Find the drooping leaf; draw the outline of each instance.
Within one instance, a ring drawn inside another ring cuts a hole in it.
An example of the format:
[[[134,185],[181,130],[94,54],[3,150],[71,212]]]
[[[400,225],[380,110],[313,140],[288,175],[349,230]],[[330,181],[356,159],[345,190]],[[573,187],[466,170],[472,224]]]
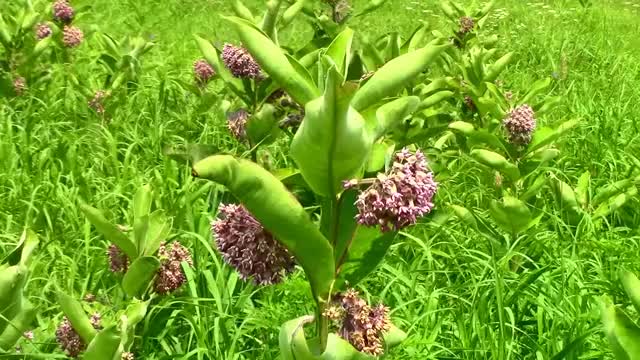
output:
[[[570,120],[563,123],[554,130],[546,128],[542,128],[537,130],[534,134],[532,140],[527,149],[527,153],[531,153],[547,145],[552,143],[563,135],[569,131],[578,124],[578,120]]]
[[[500,203],[494,200],[491,204],[489,209],[492,216],[498,225],[504,230],[511,234],[517,234],[527,229],[531,223],[532,215],[530,211],[524,203],[518,199],[510,196],[504,196],[502,203]]]
[[[367,131],[365,121],[362,116],[349,105],[349,101],[354,90],[353,84],[347,83],[342,87],[341,77],[333,67],[329,72],[325,89],[325,93],[322,97],[307,104],[305,111],[305,118],[297,132],[291,144],[291,155],[309,186],[318,194],[326,196],[334,196],[342,186],[342,181],[355,177],[362,168],[370,152],[373,141]]]
[[[163,210],[156,210],[149,216],[148,225],[148,229],[146,233],[146,237],[144,243],[144,247],[140,249],[141,254],[148,256],[153,255],[158,249],[163,241],[166,241],[170,234],[172,229],[173,220],[167,217]]]
[[[251,144],[255,145],[258,144],[266,145],[275,141],[280,131],[278,124],[280,119],[276,115],[276,110],[274,106],[270,104],[263,104],[260,110],[247,121],[246,128],[246,132],[247,136],[250,140]]]
[[[351,101],[352,107],[358,111],[362,111],[377,103],[387,97],[397,94],[406,84],[415,79],[415,77],[426,69],[431,63],[437,59],[444,50],[451,46],[450,44],[441,44],[439,39],[431,42],[423,48],[396,58],[390,61],[378,70],[360,90],[359,90]]]
[[[36,309],[32,304],[25,300],[24,299],[21,307],[21,311],[12,319],[10,321],[2,332],[0,332],[0,352],[13,350],[13,347],[18,340],[22,337],[24,333],[32,328],[36,315]]]
[[[160,262],[157,258],[150,256],[142,256],[133,261],[129,267],[122,281],[122,285],[125,292],[128,296],[133,297],[140,298],[143,293],[148,287],[160,266]]]
[[[58,292],[57,298],[61,308],[74,329],[85,343],[89,343],[93,340],[97,333],[83,309],[81,304],[76,300],[69,296],[61,292]]]
[[[211,180],[226,186],[260,222],[277,239],[285,245],[304,269],[311,283],[313,291],[316,296],[322,297],[327,295],[333,281],[334,265],[332,248],[328,241],[321,233],[300,204],[292,195],[281,182],[276,179],[272,174],[256,164],[245,160],[239,160],[227,155],[219,155],[207,158],[195,164],[193,168],[194,175]]]
[[[618,309],[615,305],[609,304],[603,302],[602,310],[602,314],[605,333],[610,342],[613,351],[617,359],[636,360],[640,360],[640,329],[622,310]]]
[[[116,326],[114,325],[100,331],[89,344],[83,356],[84,359],[99,360],[111,360],[115,359],[120,355],[121,351],[119,348],[121,339],[120,334]]]
[[[624,287],[625,291],[629,297],[636,310],[640,312],[640,281],[635,275],[630,272],[624,272],[622,276],[622,283]]]
[[[472,151],[471,151],[470,155],[476,160],[482,164],[502,172],[513,180],[517,180],[520,176],[520,173],[516,165],[510,162],[503,156],[494,152],[482,149],[477,149]]]
[[[337,67],[337,71],[346,79],[351,59],[351,48],[353,40],[354,31],[349,28],[345,28],[333,41],[326,51],[326,55],[333,60],[333,62]]]
[[[383,136],[392,128],[400,123],[404,119],[415,111],[416,111],[421,100],[415,96],[406,96],[397,99],[386,104],[377,109],[373,121],[369,121],[368,125],[371,129],[372,137],[376,140]]]
[[[96,230],[100,233],[109,241],[117,246],[131,259],[137,258],[138,254],[137,248],[133,241],[122,232],[114,225],[106,220],[99,210],[81,202],[79,206],[81,210],[92,224],[96,227]]]

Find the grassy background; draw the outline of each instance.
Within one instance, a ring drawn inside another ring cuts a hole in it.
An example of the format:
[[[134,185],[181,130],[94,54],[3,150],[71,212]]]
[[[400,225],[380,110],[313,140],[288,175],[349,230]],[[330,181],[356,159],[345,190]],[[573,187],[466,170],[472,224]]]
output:
[[[139,185],[150,182],[156,191],[157,205],[172,214],[177,237],[192,248],[197,271],[182,295],[162,300],[154,309],[135,350],[139,359],[277,359],[277,327],[286,320],[309,313],[307,290],[299,273],[286,283],[266,289],[243,285],[234,272],[224,267],[212,248],[209,224],[221,195],[213,186],[200,197],[190,196],[205,185],[192,179],[188,169],[162,156],[163,145],[187,142],[212,143],[222,151],[243,152],[229,134],[219,112],[198,113],[196,99],[180,90],[174,80],[191,81],[191,63],[200,55],[191,35],[197,32],[222,41],[235,37],[218,16],[230,12],[228,1],[204,0],[95,1],[93,10],[77,23],[119,36],[136,32],[157,42],[157,46],[144,61],[145,70],[138,93],[117,109],[108,125],[101,123],[66,86],[61,86],[39,104],[0,106],[0,251],[10,248],[24,225],[36,229],[45,241],[29,288],[41,308],[35,344],[23,343],[24,352],[57,354],[53,333],[62,315],[51,295],[59,288],[79,298],[87,293],[97,294],[101,302],[94,307],[107,315],[122,304],[118,281],[107,269],[105,244],[75,207],[80,198],[106,211],[107,217],[127,224],[129,200]],[[512,359],[607,358],[610,352],[600,329],[598,298],[605,293],[623,302],[617,276],[619,269],[640,271],[640,216],[634,211],[605,229],[588,229],[578,236],[567,230],[553,209],[547,209],[546,230],[526,243],[519,243],[498,263],[491,262],[489,245],[459,224],[421,224],[400,236],[389,257],[361,288],[373,302],[381,301],[393,308],[393,321],[411,334],[405,345],[391,352],[390,359]],[[554,76],[554,92],[565,97],[562,107],[540,121],[550,125],[576,116],[582,122],[561,145],[563,156],[554,172],[573,185],[584,170],[589,170],[598,186],[625,177],[631,164],[626,154],[639,154],[640,82],[640,5],[615,1],[599,1],[588,11],[581,9],[577,0],[534,2],[500,0],[488,30],[501,36],[500,48],[517,54],[503,80],[518,93],[539,78]],[[358,32],[380,35],[393,30],[407,35],[421,20],[439,26],[438,8],[430,1],[389,0],[383,9],[353,24]],[[463,159],[455,174],[443,182],[437,203],[477,204],[493,188],[469,160]],[[78,51],[76,62],[64,70],[97,78],[100,71],[92,50],[98,46],[89,39]],[[516,257],[541,274],[535,278],[507,271],[509,260]],[[284,39],[293,46],[311,33],[298,22]],[[507,318],[500,321],[496,312],[496,298],[507,303]],[[275,162],[286,161],[277,144],[270,148]],[[259,9],[261,1],[246,1],[252,9]],[[629,207],[638,209],[637,198]],[[367,1],[355,1],[356,8]]]

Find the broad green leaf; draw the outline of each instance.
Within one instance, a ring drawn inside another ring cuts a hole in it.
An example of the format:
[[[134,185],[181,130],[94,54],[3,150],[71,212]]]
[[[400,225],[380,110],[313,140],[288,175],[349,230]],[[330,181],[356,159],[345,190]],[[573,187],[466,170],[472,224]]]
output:
[[[489,67],[483,80],[486,82],[492,82],[496,80],[500,74],[506,67],[511,61],[513,57],[513,53],[510,52],[506,54]]]
[[[13,251],[8,254],[4,258],[0,259],[0,263],[6,263],[10,265],[14,265],[19,264],[26,266],[30,265],[31,256],[33,252],[39,243],[39,239],[37,235],[33,231],[29,229],[25,229],[22,234],[18,242]]]
[[[150,185],[144,185],[139,188],[134,197],[133,206],[134,220],[149,215],[151,207],[152,199],[152,193]]]
[[[545,128],[540,129],[535,132],[532,140],[527,149],[527,153],[531,153],[547,145],[552,143],[570,130],[578,124],[578,120],[570,120],[563,123],[554,130],[549,129]]]
[[[591,175],[588,170],[578,179],[578,184],[575,190],[576,198],[580,205],[584,207],[588,204],[589,200],[589,191],[591,179]]]
[[[615,196],[627,191],[630,187],[635,186],[632,179],[624,179],[611,184],[605,186],[598,190],[592,200],[592,205],[596,206],[605,201],[610,199]]]
[[[354,15],[354,17],[358,17],[363,16],[372,12],[376,10],[382,6],[385,2],[387,0],[370,0],[367,4],[367,5],[361,12]]]
[[[335,268],[332,248],[328,241],[321,233],[300,204],[278,179],[266,170],[254,163],[244,160],[239,160],[227,155],[218,155],[209,157],[195,164],[193,168],[194,175],[211,180],[226,186],[260,222],[277,239],[285,245],[304,269],[310,282],[315,296],[323,298],[328,294],[333,278]]]
[[[595,219],[607,216],[613,212],[620,208],[636,195],[638,191],[636,187],[632,187],[626,193],[620,194],[615,197],[611,198],[607,201],[603,203],[595,210],[593,214],[593,218]]]
[[[450,123],[448,126],[449,128],[460,132],[466,135],[469,135],[475,131],[473,124],[467,122],[461,121],[455,121],[457,122]]]
[[[153,255],[158,249],[163,241],[166,241],[170,234],[172,229],[173,220],[167,217],[164,210],[156,210],[149,216],[148,225],[148,229],[146,233],[146,237],[144,243],[144,247],[140,249],[142,255],[149,256]]]
[[[157,258],[150,256],[142,256],[132,262],[123,278],[122,283],[123,288],[126,294],[131,297],[140,298],[144,292],[148,287],[155,276],[160,266],[160,262]]]
[[[24,301],[21,310],[9,323],[4,330],[0,334],[0,354],[3,350],[6,351],[13,350],[13,347],[18,340],[23,336],[24,332],[30,330],[36,317],[36,309],[32,304],[25,300]]]
[[[447,90],[442,90],[444,91],[439,91],[435,93],[422,100],[419,106],[419,110],[427,109],[436,105],[454,96],[454,92]]]
[[[640,281],[635,275],[630,272],[624,272],[622,276],[622,283],[626,292],[635,308],[636,308],[636,311],[640,312]]]
[[[374,144],[367,163],[366,168],[367,173],[383,172],[385,169],[385,167],[390,160],[393,155],[395,148],[395,142],[387,142],[383,141]]]
[[[510,162],[503,156],[494,152],[482,149],[478,149],[471,151],[470,155],[476,160],[482,164],[489,167],[502,172],[513,180],[517,180],[520,176],[520,173],[516,165]]]
[[[385,61],[382,55],[372,42],[367,38],[361,35],[362,51],[360,56],[368,71],[376,71],[384,65]]]
[[[413,80],[441,55],[444,50],[451,46],[450,44],[441,44],[439,39],[430,42],[427,46],[420,49],[396,58],[390,61],[377,71],[372,77],[355,95],[351,103],[354,109],[358,111],[362,111],[377,103],[387,97],[395,95],[407,84]]]
[[[255,59],[268,74],[285,89],[288,94],[297,102],[303,105],[320,96],[320,92],[314,85],[309,83],[296,71],[280,48],[266,35],[253,24],[245,20],[234,17],[225,17],[233,26],[238,32],[243,43],[248,49]]]
[[[540,174],[535,180],[534,183],[527,187],[524,192],[520,197],[520,200],[525,201],[527,201],[533,197],[537,196],[540,192],[541,190],[547,182],[547,178],[544,174]]]
[[[613,351],[617,359],[640,360],[640,328],[621,310],[612,305],[604,303],[602,313],[605,332],[610,342]]]
[[[519,104],[529,104],[533,99],[537,95],[549,87],[551,83],[550,77],[545,79],[536,81],[522,99],[519,100]]]
[[[182,146],[168,146],[163,149],[163,154],[171,158],[176,161],[184,163],[195,163],[207,157],[220,152],[219,147],[214,145],[200,144],[187,144]]]
[[[345,28],[333,41],[326,51],[326,55],[329,56],[337,67],[337,71],[342,75],[343,79],[346,79],[351,57],[351,48],[353,40],[354,31],[349,28]]]
[[[258,144],[266,145],[275,141],[280,131],[279,125],[279,119],[276,115],[276,110],[274,106],[270,104],[263,104],[260,110],[249,119],[246,125],[246,130],[247,136],[250,140],[251,144],[254,146]]]
[[[494,200],[490,206],[490,212],[495,221],[506,231],[512,234],[517,234],[527,229],[532,220],[532,216],[530,211],[524,203],[516,198],[509,196],[505,196],[501,204]]]
[[[81,202],[79,206],[81,210],[92,224],[96,227],[96,230],[100,233],[109,241],[117,246],[131,259],[137,258],[138,254],[137,248],[133,241],[122,232],[116,228],[116,226],[106,220],[99,210]]]
[[[280,26],[284,27],[291,23],[298,15],[304,7],[308,0],[299,0],[295,2],[284,11],[282,16],[280,20]]]
[[[345,252],[351,244],[358,225],[355,219],[357,212],[355,204],[359,191],[356,189],[350,189],[343,192],[340,197],[334,208],[326,207],[326,214],[323,210],[322,219],[329,219],[328,226],[328,233],[334,249],[334,259],[337,264]],[[328,201],[329,205],[334,202]]]
[[[553,97],[547,97],[541,102],[532,106],[535,113],[538,117],[543,115],[550,111],[554,108],[566,100],[564,96],[555,96]]]
[[[79,302],[71,297],[59,291],[57,297],[61,308],[74,329],[85,343],[89,343],[93,340],[97,333],[97,332],[93,327],[90,321]]]
[[[260,29],[266,34],[275,42],[277,41],[276,27],[276,23],[282,2],[282,0],[268,0],[266,3],[267,8],[260,26]],[[252,24],[252,22],[248,22]]]
[[[573,190],[568,184],[556,178],[553,178],[553,184],[559,201],[561,206],[567,211],[575,213],[580,213],[580,207],[579,207],[575,192]]]
[[[348,250],[346,255],[337,262],[338,270],[337,268],[338,277],[333,288],[341,289],[345,286],[353,287],[375,269],[383,259],[396,236],[398,232],[389,232],[383,233],[376,227],[372,227],[358,226],[352,238],[346,247]]]
[[[114,360],[121,353],[120,344],[120,334],[116,326],[114,325],[100,331],[88,345],[87,349],[83,355],[83,359],[92,360]]]
[[[238,0],[234,0],[232,3],[232,7],[235,14],[239,17],[251,22],[255,21],[254,17],[250,10],[246,7],[242,1]]]
[[[291,155],[311,189],[318,194],[326,196],[335,196],[342,186],[342,181],[355,177],[365,164],[373,143],[371,136],[368,134],[364,118],[348,104],[354,89],[353,84],[347,83],[343,87],[340,75],[333,67],[329,72],[325,89],[325,95],[307,104],[305,111],[305,118],[295,135],[291,145]]]
[[[403,331],[394,325],[392,323],[388,332],[384,334],[384,342],[386,347],[389,348],[396,346],[403,342],[407,338],[407,334]]]
[[[415,96],[404,96],[388,103],[382,106],[376,110],[375,119],[374,124],[367,124],[371,129],[372,135],[375,141],[385,135],[392,128],[396,126],[404,119],[416,111],[420,102],[419,98]]]

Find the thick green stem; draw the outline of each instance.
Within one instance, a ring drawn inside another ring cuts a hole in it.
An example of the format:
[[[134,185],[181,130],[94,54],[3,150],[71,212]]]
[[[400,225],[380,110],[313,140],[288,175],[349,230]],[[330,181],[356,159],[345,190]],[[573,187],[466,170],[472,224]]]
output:
[[[320,353],[324,353],[326,349],[328,336],[328,325],[329,323],[327,318],[323,314],[326,307],[324,303],[319,303],[318,305],[316,317],[317,333],[319,338],[320,344]]]

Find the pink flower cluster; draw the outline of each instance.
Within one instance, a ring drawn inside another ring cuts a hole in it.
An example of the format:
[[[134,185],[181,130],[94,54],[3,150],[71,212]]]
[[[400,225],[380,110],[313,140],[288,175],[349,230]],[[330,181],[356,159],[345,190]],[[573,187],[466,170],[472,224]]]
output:
[[[460,26],[459,31],[459,35],[464,35],[472,31],[475,25],[475,22],[473,18],[468,16],[464,16],[459,19],[459,24]]]
[[[419,218],[431,212],[434,206],[432,201],[438,186],[434,179],[433,174],[428,168],[425,155],[419,150],[413,154],[406,148],[395,154],[395,161],[387,175],[380,173],[369,188],[359,194],[355,204],[358,209],[356,220],[361,224],[367,226],[380,226],[383,232],[400,229],[416,223]],[[349,187],[354,185],[354,181],[347,181],[344,186]]]
[[[69,25],[65,25],[63,29],[63,42],[65,47],[72,48],[79,46],[82,42],[84,38],[84,34],[81,29],[77,27]]]
[[[385,306],[381,304],[373,307],[367,304],[365,300],[361,299],[357,291],[351,289],[342,294],[337,296],[336,299],[337,304],[328,308],[323,315],[333,320],[341,323],[339,335],[350,343],[360,351],[374,356],[378,356],[382,355],[384,351],[383,344],[383,336],[390,328],[389,309]]]
[[[100,115],[104,114],[105,111],[104,102],[105,99],[110,96],[110,93],[106,91],[101,90],[97,90],[92,99],[88,101],[88,106],[95,111]]]
[[[56,331],[56,341],[60,346],[70,357],[77,358],[81,352],[86,349],[86,345],[78,334],[73,328],[66,315]],[[101,316],[97,313],[95,313],[91,316],[90,321],[93,327],[98,330],[101,329]]]
[[[161,266],[156,276],[154,287],[155,291],[160,294],[167,294],[173,292],[182,286],[187,280],[182,267],[181,263],[185,262],[193,268],[193,262],[189,250],[178,242],[167,244],[163,242],[158,251],[158,255],[161,261]]]
[[[204,85],[215,75],[215,71],[211,65],[204,59],[196,60],[193,65],[193,69],[196,81],[199,85]]]
[[[52,35],[52,30],[50,26],[46,23],[41,23],[35,26],[35,35],[37,40],[42,40]]]
[[[13,81],[13,85],[14,91],[17,96],[21,96],[22,95],[26,92],[27,86],[26,80],[24,77],[20,76],[16,76]]]
[[[239,78],[258,79],[262,79],[261,69],[259,65],[245,48],[235,46],[228,43],[224,45],[221,57],[225,65],[235,77]]]
[[[281,282],[285,274],[291,272],[294,267],[294,260],[286,248],[275,239],[244,206],[231,204],[220,206],[219,211],[222,217],[212,223],[212,231],[217,247],[226,263],[236,269],[244,280],[251,278],[255,284],[267,285]]]
[[[69,24],[73,19],[75,15],[75,11],[70,4],[68,0],[57,0],[52,4],[52,9],[54,20],[58,21],[64,24]]]
[[[246,139],[246,125],[250,115],[245,109],[241,109],[234,112],[227,113],[227,125],[230,131],[236,139],[241,140]]]
[[[533,109],[529,105],[525,104],[516,108],[509,113],[506,119],[503,120],[503,124],[507,131],[509,137],[509,141],[513,144],[520,145],[525,145],[529,144],[532,138],[532,135],[536,128],[536,121]]]
[[[118,246],[112,244],[108,247],[107,254],[108,258],[111,272],[117,273],[120,272],[127,272],[129,264],[129,260],[127,256]]]

